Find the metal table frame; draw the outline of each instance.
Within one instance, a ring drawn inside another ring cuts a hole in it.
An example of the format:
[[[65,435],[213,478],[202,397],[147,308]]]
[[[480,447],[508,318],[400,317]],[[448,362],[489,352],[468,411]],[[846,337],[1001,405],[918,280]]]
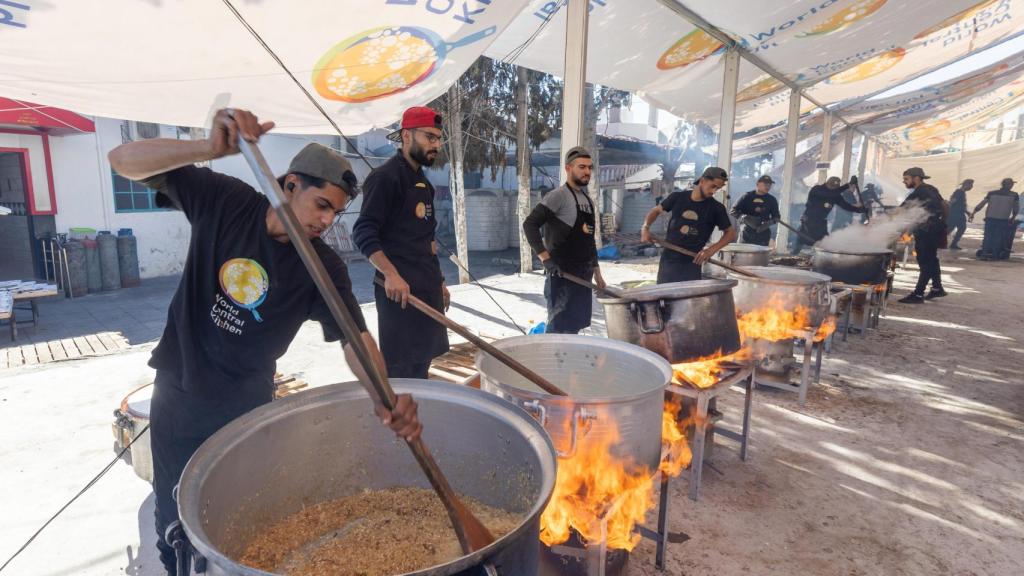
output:
[[[822,357],[825,346],[825,341],[815,342],[814,337],[817,332],[816,330],[809,330],[793,338],[794,344],[801,342],[804,348],[803,361],[800,367],[800,383],[786,382],[777,382],[763,379],[759,380],[754,378],[755,384],[759,386],[766,386],[787,391],[794,391],[798,393],[798,402],[801,407],[805,405],[807,393],[810,385],[812,355],[814,355],[814,383],[820,383]]]

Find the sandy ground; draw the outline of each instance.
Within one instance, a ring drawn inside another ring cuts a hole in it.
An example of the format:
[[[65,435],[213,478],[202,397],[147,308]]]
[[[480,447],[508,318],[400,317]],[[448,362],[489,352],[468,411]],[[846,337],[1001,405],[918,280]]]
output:
[[[742,463],[727,439],[715,453],[714,469],[706,468],[701,501],[687,500],[685,478],[672,484],[671,531],[688,534],[689,541],[669,545],[667,573],[693,575],[991,575],[1010,576],[1024,574],[1024,445],[1024,311],[1019,281],[1024,265],[1019,256],[1010,262],[986,263],[968,258],[981,240],[973,229],[962,253],[942,253],[947,298],[923,305],[891,304],[878,329],[861,338],[853,335],[824,360],[821,385],[811,389],[806,406],[801,410],[793,394],[759,387],[756,395],[748,460]],[[644,543],[632,557],[630,575],[654,575],[652,544]],[[727,395],[725,424],[736,424],[742,409],[742,394]],[[907,293],[916,279],[916,266],[898,275],[896,296]]]
[[[705,473],[701,501],[688,500],[686,477],[673,481],[670,526],[678,543],[669,544],[667,574],[728,576],[733,574],[910,575],[1018,575],[1024,563],[1024,467],[1019,456],[1024,440],[1024,377],[1024,327],[1018,283],[1024,262],[984,263],[967,259],[968,251],[942,255],[949,297],[921,306],[891,305],[879,329],[841,344],[824,360],[821,385],[811,389],[806,407],[798,408],[794,394],[762,389],[756,394],[749,460],[741,462],[732,443],[723,439]],[[23,541],[112,458],[111,413],[128,390],[153,378],[145,364],[152,344],[143,344],[123,354],[0,372],[0,562],[5,561]],[[134,476],[129,466],[119,463],[45,531],[2,575],[127,574],[145,576],[161,574],[153,553],[152,504],[148,485]],[[278,367],[317,385],[350,379],[336,346],[323,343],[318,325],[306,324]],[[477,287],[454,287],[452,317],[490,335],[515,335],[516,327]],[[487,280],[499,301],[520,326],[544,319],[539,277],[505,276]],[[632,556],[630,575],[654,575],[654,547],[645,541]],[[606,275],[614,281],[644,277],[649,265],[608,265]],[[737,425],[743,396],[729,393],[718,405],[727,415],[722,425]],[[898,296],[906,292],[917,271],[913,268],[898,275]],[[970,230],[965,246],[977,246],[977,230]],[[602,315],[596,314],[593,332],[603,333]],[[365,308],[370,326],[375,325],[371,306]]]

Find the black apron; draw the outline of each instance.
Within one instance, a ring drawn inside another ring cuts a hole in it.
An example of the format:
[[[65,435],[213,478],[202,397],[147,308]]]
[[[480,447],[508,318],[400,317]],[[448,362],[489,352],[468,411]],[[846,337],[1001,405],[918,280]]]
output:
[[[701,266],[694,263],[693,258],[667,249],[663,249],[659,264],[657,279],[657,284],[696,280],[700,280],[702,276]],[[677,203],[671,213],[666,234],[666,242],[697,252],[701,249],[694,246],[694,239],[699,237],[698,220],[687,218],[683,215],[690,203]],[[683,226],[687,227],[686,232],[682,231]]]
[[[546,333],[555,333],[576,334],[582,329],[590,325],[592,316],[592,294],[590,289],[558,276],[548,276],[545,285],[545,294],[548,310]],[[583,211],[575,191],[570,190],[576,204],[576,220],[566,240],[551,252],[551,256],[562,270],[589,281],[593,276],[593,238],[595,222],[594,206],[588,196],[586,200],[590,208],[590,213]]]
[[[764,246],[768,246],[771,238],[771,228],[759,231],[755,228],[750,226],[744,225],[742,229],[741,240],[744,243]]]
[[[418,239],[405,246],[397,243],[388,247],[385,253],[403,279],[409,284],[411,293],[439,311],[444,312],[442,285],[443,278],[437,259],[430,246],[436,226],[433,205],[432,189],[421,172],[417,172],[410,189],[404,191],[404,200],[392,225],[404,237]],[[388,299],[383,287],[375,283],[375,295],[381,351],[388,366],[426,363],[449,350],[448,334],[445,327],[409,305],[403,311],[401,304]],[[383,281],[383,275],[378,272],[376,276]]]

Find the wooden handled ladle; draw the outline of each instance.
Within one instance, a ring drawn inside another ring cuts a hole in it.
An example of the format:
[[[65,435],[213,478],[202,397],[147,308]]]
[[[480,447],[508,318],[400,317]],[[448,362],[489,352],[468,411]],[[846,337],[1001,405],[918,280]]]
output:
[[[671,243],[651,233],[651,239],[657,244],[664,248],[693,258],[697,258],[697,253],[691,251]],[[708,262],[726,269],[749,277],[760,278],[758,274],[739,266],[731,265],[711,257]]]
[[[344,334],[358,361],[369,378],[373,389],[382,405],[390,411],[397,405],[397,398],[385,375],[379,371],[363,341],[362,336],[352,316],[338,294],[336,289],[301,225],[298,221],[277,181],[273,176],[258,146],[239,137],[238,144],[243,155],[254,172],[260,188],[268,198],[285,228],[292,244],[309,272],[332,315]],[[463,551],[467,554],[485,547],[494,541],[494,537],[457,497],[421,438],[406,443],[444,504]]]
[[[546,392],[553,395],[567,396],[567,393],[558,387],[485,340],[474,334],[470,330],[451,319],[414,295],[408,294],[408,303],[418,310],[439,323],[468,340],[489,355],[503,363],[516,372],[529,380]],[[375,283],[383,287],[383,282],[379,277],[375,279]]]

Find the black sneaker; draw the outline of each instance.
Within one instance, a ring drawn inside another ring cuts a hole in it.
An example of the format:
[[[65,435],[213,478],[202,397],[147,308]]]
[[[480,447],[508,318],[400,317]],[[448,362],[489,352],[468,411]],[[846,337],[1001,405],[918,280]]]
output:
[[[937,289],[939,290],[932,289],[925,297],[926,300],[930,300],[947,296],[948,293],[943,289]]]
[[[905,297],[898,300],[898,302],[902,303],[915,304],[924,303],[925,299],[924,297],[915,293],[911,293]]]

